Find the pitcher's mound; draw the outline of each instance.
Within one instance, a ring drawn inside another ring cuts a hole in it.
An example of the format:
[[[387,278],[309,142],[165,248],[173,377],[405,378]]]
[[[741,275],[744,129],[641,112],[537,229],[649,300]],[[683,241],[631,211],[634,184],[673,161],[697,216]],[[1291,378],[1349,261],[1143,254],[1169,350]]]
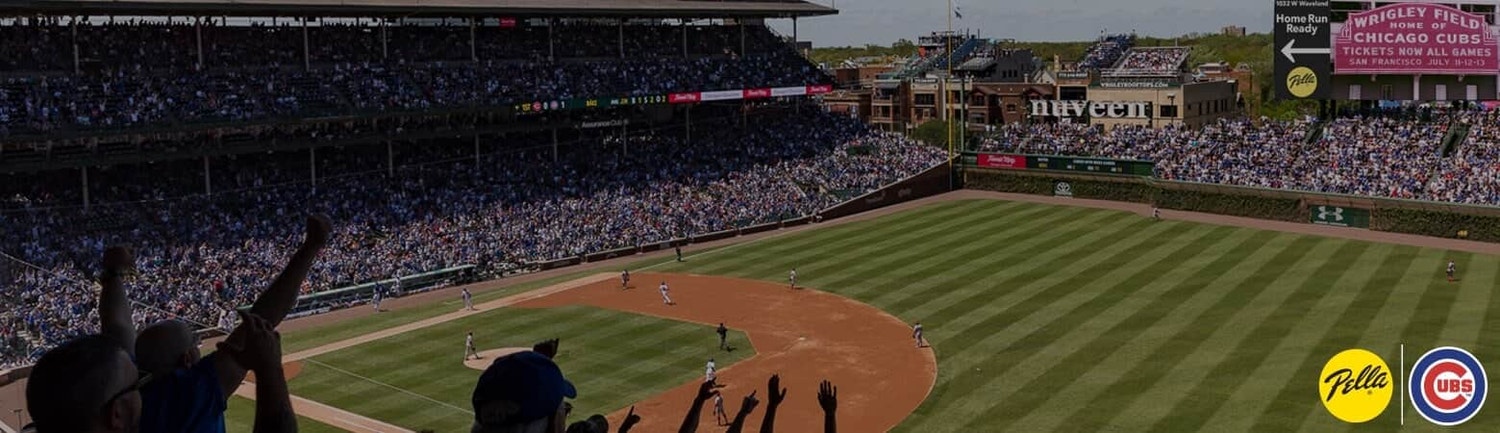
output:
[[[479,353],[480,359],[469,358],[464,361],[464,365],[469,368],[482,371],[486,369],[490,366],[494,359],[518,352],[532,350],[531,348],[515,347],[504,348],[480,351]]]

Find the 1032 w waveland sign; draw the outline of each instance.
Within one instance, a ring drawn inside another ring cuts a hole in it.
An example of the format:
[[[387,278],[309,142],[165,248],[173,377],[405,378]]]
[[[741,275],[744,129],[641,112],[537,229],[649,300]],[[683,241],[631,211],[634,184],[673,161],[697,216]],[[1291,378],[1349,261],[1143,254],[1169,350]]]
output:
[[[1369,228],[1370,211],[1363,209],[1334,206],[1321,205],[1309,207],[1311,224],[1345,227]]]

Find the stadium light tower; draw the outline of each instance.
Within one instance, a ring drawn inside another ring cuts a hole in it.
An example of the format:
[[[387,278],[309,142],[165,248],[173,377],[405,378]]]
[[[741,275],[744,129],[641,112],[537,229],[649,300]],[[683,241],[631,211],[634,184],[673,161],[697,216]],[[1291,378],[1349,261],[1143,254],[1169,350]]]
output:
[[[947,159],[950,169],[949,191],[954,188],[954,175],[952,170],[954,158],[954,143],[953,120],[951,115],[950,86],[953,73],[953,50],[952,46],[953,26],[953,20],[956,11],[952,0],[947,0],[947,33],[944,37],[945,45],[944,55],[950,58],[946,63],[947,73],[943,81],[943,109],[945,113],[945,118],[947,133],[948,155]]]

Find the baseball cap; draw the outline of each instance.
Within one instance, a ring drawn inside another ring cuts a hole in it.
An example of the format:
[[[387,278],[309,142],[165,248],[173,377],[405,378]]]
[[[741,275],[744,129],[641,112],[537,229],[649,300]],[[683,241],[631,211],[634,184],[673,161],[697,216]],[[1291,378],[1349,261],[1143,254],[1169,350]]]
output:
[[[509,425],[534,421],[556,413],[564,398],[576,398],[576,388],[564,378],[558,366],[544,355],[533,351],[523,351],[495,359],[480,377],[471,399],[475,413],[475,421],[481,425]]]

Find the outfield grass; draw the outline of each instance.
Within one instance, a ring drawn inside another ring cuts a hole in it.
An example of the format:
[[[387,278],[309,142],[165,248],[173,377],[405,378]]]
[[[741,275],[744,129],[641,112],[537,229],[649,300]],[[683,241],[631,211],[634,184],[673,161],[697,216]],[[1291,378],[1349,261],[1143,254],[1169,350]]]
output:
[[[993,201],[962,201],[738,247],[662,266],[658,270],[784,281],[787,270],[796,266],[800,282],[869,303],[909,322],[922,321],[940,362],[937,387],[897,432],[1044,431],[1440,431],[1410,411],[1404,428],[1398,424],[1398,400],[1375,420],[1355,428],[1335,420],[1320,405],[1316,387],[1324,361],[1342,349],[1360,347],[1380,353],[1392,369],[1398,368],[1398,344],[1406,343],[1408,362],[1435,345],[1457,345],[1492,363],[1498,358],[1496,335],[1500,327],[1495,258],[1455,252],[1170,221],[1156,221],[1123,212]],[[1500,426],[1500,408],[1490,408],[1458,431],[1493,431]],[[1449,285],[1442,276],[1446,257],[1456,259],[1464,281]]]
[[[783,282],[789,269],[796,266],[800,282],[874,305],[907,321],[923,321],[940,363],[936,387],[921,407],[896,430],[901,432],[1074,431],[1442,431],[1406,408],[1406,426],[1399,425],[1397,400],[1376,420],[1357,426],[1339,423],[1318,404],[1317,383],[1323,362],[1342,349],[1361,347],[1381,354],[1392,369],[1399,368],[1397,346],[1405,342],[1408,362],[1435,345],[1458,345],[1493,363],[1500,341],[1480,338],[1500,331],[1496,257],[1457,252],[1171,221],[1155,221],[1125,212],[977,200],[944,203],[893,215],[714,250],[680,263],[663,262],[655,271],[721,275]],[[499,312],[464,320],[495,321],[487,327],[522,332],[544,322],[591,358],[586,361],[563,356],[564,367],[582,389],[641,391],[606,395],[607,402],[582,401],[579,407],[615,408],[696,376],[702,362],[655,354],[666,342],[699,331],[587,332],[605,321],[655,321],[618,312],[568,310]],[[464,321],[325,355],[316,360],[464,409],[476,372],[455,370]],[[292,385],[296,393],[403,425],[443,422],[437,431],[461,431],[468,418],[454,409],[417,409],[420,398],[370,384],[356,384],[347,375],[311,364]],[[1500,408],[1489,408],[1456,431],[1493,431],[1500,427]],[[344,325],[349,337],[402,322],[383,316]],[[1457,261],[1463,281],[1450,285],[1442,277],[1447,258]],[[528,333],[517,345],[542,337]],[[303,393],[319,387],[319,398]],[[670,322],[660,326],[697,328]]]
[[[480,372],[464,366],[457,358],[462,357],[464,333],[474,329],[476,344],[482,348],[527,347],[545,338],[561,338],[558,364],[579,390],[579,398],[573,400],[575,417],[614,411],[675,386],[701,378],[705,360],[714,356],[722,369],[754,353],[747,345],[731,353],[719,352],[717,336],[712,327],[589,307],[568,307],[544,310],[497,309],[305,360],[302,373],[291,382],[291,393],[414,430],[431,429],[438,432],[466,432],[473,418],[470,397]],[[744,333],[734,332],[730,341],[747,341]]]
[[[232,396],[229,401],[226,417],[226,432],[246,433],[253,432],[255,403],[254,401],[236,396]],[[298,433],[342,433],[345,431],[304,417],[298,416]]]

